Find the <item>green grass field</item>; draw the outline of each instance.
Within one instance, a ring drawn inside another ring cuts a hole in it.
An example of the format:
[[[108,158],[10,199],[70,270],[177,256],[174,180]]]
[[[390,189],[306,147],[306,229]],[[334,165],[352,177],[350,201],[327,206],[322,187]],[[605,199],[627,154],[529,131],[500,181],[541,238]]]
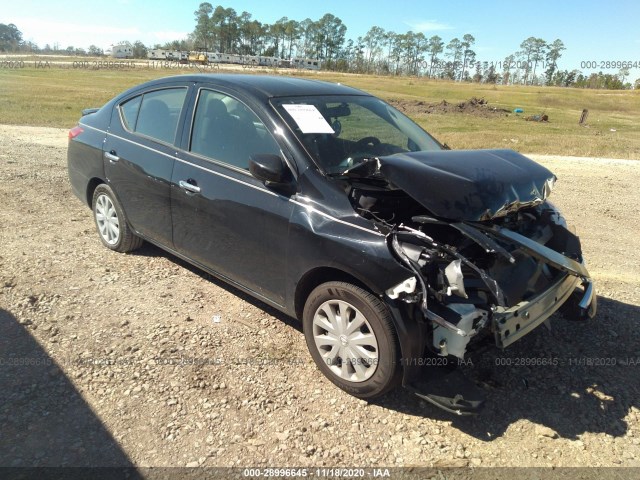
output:
[[[526,115],[545,113],[549,116],[549,123],[528,122],[518,115],[484,117],[457,113],[443,114],[411,113],[412,118],[441,141],[456,149],[473,148],[510,148],[526,153],[550,154],[640,159],[640,91],[617,91],[589,90],[549,87],[502,86],[456,83],[418,78],[336,74],[321,72],[281,71],[276,73],[309,77],[341,83],[367,91],[386,100],[401,99],[432,103],[444,100],[455,104],[473,97],[484,97],[493,106],[511,111],[517,107],[523,108]],[[83,108],[100,106],[119,92],[144,81],[159,77],[192,72],[179,69],[158,69],[141,67],[125,70],[115,69],[74,69],[52,64],[50,68],[36,68],[30,59],[22,69],[0,68],[0,123],[22,125],[70,127],[75,124]],[[577,121],[583,108],[589,109],[588,126],[580,126]],[[242,74],[252,71],[239,69]]]

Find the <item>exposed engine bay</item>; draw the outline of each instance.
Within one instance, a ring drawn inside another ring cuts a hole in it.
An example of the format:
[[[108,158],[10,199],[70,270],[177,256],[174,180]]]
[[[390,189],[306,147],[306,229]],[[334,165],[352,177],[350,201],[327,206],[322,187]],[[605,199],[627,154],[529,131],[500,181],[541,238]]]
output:
[[[473,337],[484,337],[492,334],[498,347],[506,347],[537,327],[566,302],[574,307],[564,312],[577,318],[594,317],[596,306],[592,283],[584,266],[579,238],[569,230],[563,217],[547,199],[556,177],[543,167],[515,152],[505,151],[452,152],[441,151],[396,155],[368,160],[346,171],[348,196],[355,210],[373,223],[386,236],[390,251],[413,275],[385,292],[390,299],[416,306],[430,327],[429,349],[437,355],[464,358]],[[481,171],[473,170],[470,159],[485,156]]]

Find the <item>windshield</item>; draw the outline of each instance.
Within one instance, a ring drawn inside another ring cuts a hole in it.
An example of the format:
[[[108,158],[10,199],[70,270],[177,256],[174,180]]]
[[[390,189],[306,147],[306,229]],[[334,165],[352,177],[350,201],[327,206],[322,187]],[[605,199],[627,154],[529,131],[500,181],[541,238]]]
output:
[[[273,99],[272,103],[310,154],[325,173],[332,174],[339,174],[371,158],[407,152],[439,150],[443,147],[432,137],[410,119],[386,103],[372,96],[315,96],[280,98]]]

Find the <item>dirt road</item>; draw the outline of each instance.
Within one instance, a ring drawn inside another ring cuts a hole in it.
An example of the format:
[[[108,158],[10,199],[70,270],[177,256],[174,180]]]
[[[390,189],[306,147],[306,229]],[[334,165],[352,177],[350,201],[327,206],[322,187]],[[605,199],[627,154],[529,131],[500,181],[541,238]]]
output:
[[[540,329],[509,349],[472,357],[474,376],[487,391],[488,405],[481,417],[455,419],[401,390],[371,405],[342,393],[321,376],[312,363],[297,323],[148,244],[132,255],[120,255],[103,248],[95,232],[90,211],[71,194],[66,173],[66,130],[0,126],[0,389],[0,465],[271,466],[341,465],[346,466],[640,466],[640,168],[640,161],[535,157],[560,177],[552,197],[578,231],[599,292],[599,314],[593,322],[573,323],[554,317],[552,330]],[[528,359],[556,359],[532,365]]]

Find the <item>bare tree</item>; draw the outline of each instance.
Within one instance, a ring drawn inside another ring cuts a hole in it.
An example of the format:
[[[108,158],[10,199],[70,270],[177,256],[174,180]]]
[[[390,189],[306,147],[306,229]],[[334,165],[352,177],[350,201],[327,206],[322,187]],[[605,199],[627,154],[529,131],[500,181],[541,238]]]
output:
[[[545,57],[545,53],[547,49],[547,42],[540,38],[535,38],[533,42],[531,53],[531,60],[533,63],[532,78],[531,76],[532,82],[536,77],[536,70],[539,62],[543,61]]]
[[[212,5],[208,2],[204,2],[199,5],[199,9],[194,12],[196,19],[196,26],[194,32],[194,39],[197,45],[202,45],[204,49],[212,48],[214,43],[211,16],[214,10]]]
[[[475,59],[476,53],[471,48],[475,42],[475,38],[469,34],[465,34],[461,43],[462,48],[463,52],[462,63],[462,67],[459,80],[461,81],[464,80],[465,72],[467,65],[473,63]]]
[[[550,84],[557,69],[557,60],[561,57],[562,53],[561,52],[566,49],[563,43],[560,39],[556,39],[555,41],[548,45],[548,50],[546,56],[547,68],[545,72],[546,80],[547,84]]]
[[[366,34],[363,39],[367,53],[367,72],[371,71],[376,59],[381,53],[384,40],[385,32],[381,27],[373,26]]]
[[[529,37],[521,43],[520,47],[522,50],[518,54],[521,61],[521,66],[524,70],[524,84],[527,85],[528,78],[530,71],[531,59],[533,51],[535,48],[535,37]]]
[[[511,70],[515,65],[515,56],[516,55],[512,54],[505,57],[503,65],[503,83],[508,85],[512,79],[511,76]]]
[[[430,61],[428,77],[433,77],[435,72],[437,71],[438,55],[444,51],[444,43],[439,35],[434,35],[429,39],[427,47],[427,51],[430,55]]]
[[[446,56],[451,59],[446,69],[445,74],[448,77],[453,80],[455,80],[457,75],[457,71],[461,61],[463,54],[464,48],[461,41],[457,38],[453,38],[446,46]]]

